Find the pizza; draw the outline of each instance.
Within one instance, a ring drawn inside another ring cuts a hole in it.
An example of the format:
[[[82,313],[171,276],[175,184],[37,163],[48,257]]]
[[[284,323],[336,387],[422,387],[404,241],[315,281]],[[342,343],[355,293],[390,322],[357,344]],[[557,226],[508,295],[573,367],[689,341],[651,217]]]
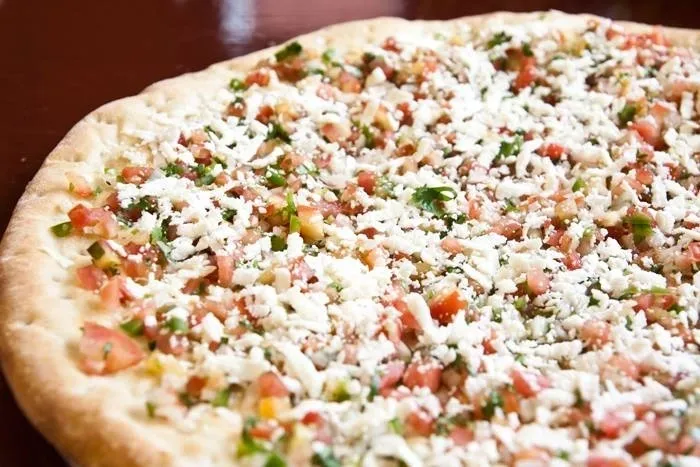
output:
[[[443,466],[472,465],[688,466],[700,464],[700,168],[700,36],[695,32],[553,13],[487,15],[437,23],[386,18],[334,26],[275,47],[151,86],[140,95],[110,103],[85,117],[52,152],[20,201],[2,243],[0,337],[3,369],[27,417],[69,458],[83,466]]]

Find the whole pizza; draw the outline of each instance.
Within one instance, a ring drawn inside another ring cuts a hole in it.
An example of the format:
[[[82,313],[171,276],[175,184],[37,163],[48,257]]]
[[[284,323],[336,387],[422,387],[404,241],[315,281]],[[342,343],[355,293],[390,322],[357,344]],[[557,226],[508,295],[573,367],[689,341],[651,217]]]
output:
[[[602,18],[549,13],[487,15],[437,23],[384,18],[331,27],[275,47],[154,85],[141,94],[106,105],[82,119],[50,155],[20,201],[2,244],[0,338],[3,368],[21,406],[35,425],[70,459],[82,466],[485,466],[700,466],[700,35],[694,31],[615,23]]]

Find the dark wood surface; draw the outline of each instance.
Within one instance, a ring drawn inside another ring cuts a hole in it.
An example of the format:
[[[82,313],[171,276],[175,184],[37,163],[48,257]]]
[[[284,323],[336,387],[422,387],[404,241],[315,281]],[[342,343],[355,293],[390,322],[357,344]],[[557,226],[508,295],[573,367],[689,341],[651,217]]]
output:
[[[430,19],[441,19],[500,10],[523,11],[555,8],[569,12],[590,12],[618,19],[695,28],[700,28],[700,18],[695,1],[623,0],[569,0],[565,1],[461,0],[257,0],[0,0],[0,154],[6,177],[0,185],[0,231],[4,231],[19,196],[46,156],[75,122],[97,106],[120,97],[135,94],[154,81],[202,68],[214,62],[244,54],[333,23],[385,15]],[[45,466],[64,465],[56,452],[28,423],[14,402],[8,387],[0,376],[0,466]]]

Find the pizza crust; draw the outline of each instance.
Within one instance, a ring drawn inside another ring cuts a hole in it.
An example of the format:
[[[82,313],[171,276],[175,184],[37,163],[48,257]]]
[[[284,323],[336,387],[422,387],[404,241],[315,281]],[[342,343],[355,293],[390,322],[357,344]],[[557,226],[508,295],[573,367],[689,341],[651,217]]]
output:
[[[65,172],[72,171],[90,177],[107,159],[130,141],[126,130],[131,128],[154,129],[159,126],[154,114],[176,115],[179,108],[195,108],[225,86],[234,71],[246,71],[275,51],[275,47],[214,65],[205,70],[152,84],[138,96],[125,98],[100,107],[77,124],[50,154],[18,203],[0,248],[0,353],[4,372],[22,409],[37,428],[65,455],[80,465],[103,466],[156,465],[179,465],[209,462],[213,465],[230,464],[236,447],[232,437],[240,427],[221,418],[211,420],[204,431],[184,433],[166,424],[148,420],[143,412],[143,398],[139,396],[139,377],[132,371],[105,377],[88,377],[76,367],[81,322],[101,313],[82,298],[72,296],[74,287],[64,267],[87,246],[84,239],[62,239],[59,243],[49,230],[50,226],[65,220],[65,214],[74,202],[65,189]],[[348,48],[383,39],[400,31],[420,30],[445,32],[446,28],[468,25],[475,27],[490,21],[517,24],[544,16],[547,22],[561,28],[599,17],[549,12],[545,13],[496,13],[446,21],[411,21],[395,18],[382,18],[336,25],[296,38],[303,45]],[[674,44],[700,48],[700,31],[667,28],[665,32]],[[630,31],[648,31],[652,26],[634,23],[619,22]]]

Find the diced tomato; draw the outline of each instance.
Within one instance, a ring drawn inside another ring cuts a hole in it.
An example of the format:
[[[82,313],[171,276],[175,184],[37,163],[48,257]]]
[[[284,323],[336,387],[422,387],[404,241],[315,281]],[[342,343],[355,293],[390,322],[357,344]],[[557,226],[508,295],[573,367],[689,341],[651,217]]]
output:
[[[127,166],[122,169],[122,176],[126,182],[134,184],[140,184],[146,181],[151,176],[153,172],[153,168],[149,167],[133,166]]]
[[[86,227],[94,227],[96,234],[106,238],[111,238],[116,234],[118,225],[115,219],[111,213],[101,208],[88,208],[82,204],[78,204],[68,212],[68,216],[74,228],[81,231]]]
[[[409,330],[418,331],[421,329],[419,324],[414,315],[410,311],[406,303],[403,299],[400,298],[393,301],[392,304],[400,313],[400,322],[402,326]]]
[[[412,112],[410,109],[410,103],[406,102],[402,102],[396,106],[397,110],[401,112],[402,116],[400,122],[401,125],[412,126],[414,121]]]
[[[107,280],[107,275],[99,268],[93,265],[89,265],[77,269],[76,274],[81,287],[88,290],[96,290],[100,288],[103,283]]]
[[[163,334],[158,333],[156,337],[156,348],[163,353],[176,356],[182,355],[188,349],[188,340],[186,336],[169,333]]]
[[[406,367],[402,361],[395,361],[387,364],[387,365],[379,382],[378,387],[380,394],[387,395],[387,391],[393,389],[401,380]]]
[[[322,125],[319,130],[322,136],[330,142],[340,142],[346,140],[350,135],[350,129],[343,126],[340,123],[328,122]]]
[[[82,358],[80,364],[82,370],[88,374],[110,374],[130,367],[141,361],[144,357],[144,353],[136,342],[122,332],[110,329],[98,324],[87,322],[83,326],[84,332],[79,344],[79,351]]]
[[[670,294],[646,293],[635,297],[636,303],[634,307],[636,311],[647,311],[656,308],[667,310],[673,306],[677,302],[677,298]]]
[[[430,312],[433,319],[437,320],[440,324],[445,325],[451,323],[458,312],[466,308],[467,302],[461,298],[459,291],[456,289],[448,289],[435,296],[430,302]]]
[[[559,160],[566,151],[566,149],[563,145],[555,143],[546,143],[541,146],[538,151],[539,154],[544,157],[547,157],[553,160]]]
[[[651,118],[644,118],[631,123],[630,128],[638,133],[645,142],[658,149],[663,145],[663,139],[659,125]]]
[[[473,199],[468,201],[467,206],[467,214],[469,219],[473,219],[478,220],[481,218],[481,204],[477,199]]]
[[[582,265],[581,256],[578,252],[574,251],[567,254],[563,260],[563,264],[570,270],[580,269]]]
[[[683,454],[687,452],[695,446],[695,444],[690,436],[686,435],[682,435],[676,439],[671,440],[666,437],[663,424],[661,419],[658,418],[647,423],[646,427],[640,432],[639,439],[646,445],[652,448],[661,450],[671,454]]]
[[[198,376],[194,376],[190,377],[186,384],[185,389],[188,394],[193,397],[199,397],[201,393],[207,382],[207,378]]]
[[[504,414],[513,413],[517,413],[520,408],[520,403],[518,398],[515,392],[511,389],[503,389],[499,392],[503,401],[503,406],[502,406]]]
[[[453,443],[457,446],[464,446],[468,444],[474,440],[474,433],[471,429],[463,427],[454,427],[450,432],[449,436]]]
[[[289,395],[289,391],[279,376],[273,372],[269,371],[262,374],[258,379],[258,392],[260,397],[285,397]]]
[[[394,37],[389,37],[385,39],[386,40],[382,43],[381,47],[385,50],[393,52],[399,52],[402,50],[401,49],[398,45]]]
[[[271,423],[264,422],[260,422],[254,426],[249,429],[250,435],[254,438],[268,440],[272,439],[274,432],[279,428]]]
[[[526,275],[527,285],[528,289],[532,294],[536,296],[541,295],[545,293],[549,290],[550,286],[550,281],[548,276],[540,269],[533,268],[528,271]]]
[[[630,464],[625,460],[620,458],[616,458],[599,455],[593,455],[588,458],[586,462],[586,467],[628,467]]]
[[[600,349],[611,341],[611,327],[607,322],[597,319],[589,319],[583,323],[583,325],[580,331],[580,337],[587,348]]]
[[[412,389],[418,387],[428,387],[432,393],[437,391],[440,385],[442,372],[442,369],[435,359],[422,362],[413,362],[409,364],[403,376],[403,382],[405,386]]]
[[[122,269],[123,273],[127,276],[135,279],[140,278],[144,278],[148,276],[149,268],[147,263],[142,259],[133,259],[127,258],[122,261]]]
[[[376,182],[376,176],[374,173],[366,171],[361,171],[358,175],[358,185],[369,195],[373,195],[375,190]]]
[[[514,220],[506,218],[500,218],[493,226],[492,231],[507,238],[507,239],[512,240],[519,238],[522,234],[522,225],[518,222]]]
[[[516,369],[511,373],[511,377],[513,380],[513,386],[516,392],[526,398],[535,397],[541,390],[550,386],[549,380],[544,376],[540,374],[536,374]]]
[[[639,380],[641,375],[641,371],[639,365],[626,356],[617,354],[619,355],[614,355],[608,360],[608,364],[612,367],[615,368],[628,377],[634,380]]]
[[[289,268],[291,276],[291,280],[294,282],[298,281],[304,284],[308,284],[315,275],[314,270],[309,266],[303,258],[304,257],[300,257],[293,260],[289,263]]]
[[[454,254],[461,253],[464,249],[460,242],[456,239],[448,236],[443,239],[440,244],[441,248],[447,253]]]
[[[519,91],[530,86],[534,82],[537,74],[535,57],[523,57],[520,65],[520,69],[515,79],[513,86],[516,91]]]
[[[362,85],[359,79],[350,73],[346,71],[342,71],[339,76],[338,81],[338,86],[343,92],[352,93],[359,93],[362,89]]]
[[[688,245],[688,249],[689,257],[694,263],[696,263],[700,262],[700,242],[693,242]]]
[[[260,69],[262,70],[257,70],[253,71],[246,76],[245,81],[246,86],[250,86],[254,84],[264,87],[268,85],[270,80],[269,72],[264,69]]]
[[[514,454],[512,466],[517,467],[545,467],[549,465],[551,457],[549,453],[545,449],[536,447],[531,447],[529,448],[522,449]]]
[[[231,286],[233,281],[234,267],[234,260],[233,256],[229,255],[217,255],[216,258],[217,273],[218,271],[217,280],[219,285],[223,287],[227,287]]]
[[[66,174],[69,182],[69,190],[78,196],[84,198],[90,198],[93,194],[93,190],[87,180],[82,176],[72,172]]]
[[[120,276],[114,276],[104,285],[100,291],[100,295],[102,303],[107,309],[113,310],[119,307],[122,299],[127,297],[125,286],[124,278]]]
[[[598,426],[599,431],[606,437],[609,438],[614,439],[621,435],[624,430],[632,421],[625,417],[624,414],[613,412],[609,412],[604,415]]]
[[[434,419],[427,413],[421,410],[417,410],[410,413],[406,418],[406,424],[409,434],[419,436],[430,436],[434,430]]]

